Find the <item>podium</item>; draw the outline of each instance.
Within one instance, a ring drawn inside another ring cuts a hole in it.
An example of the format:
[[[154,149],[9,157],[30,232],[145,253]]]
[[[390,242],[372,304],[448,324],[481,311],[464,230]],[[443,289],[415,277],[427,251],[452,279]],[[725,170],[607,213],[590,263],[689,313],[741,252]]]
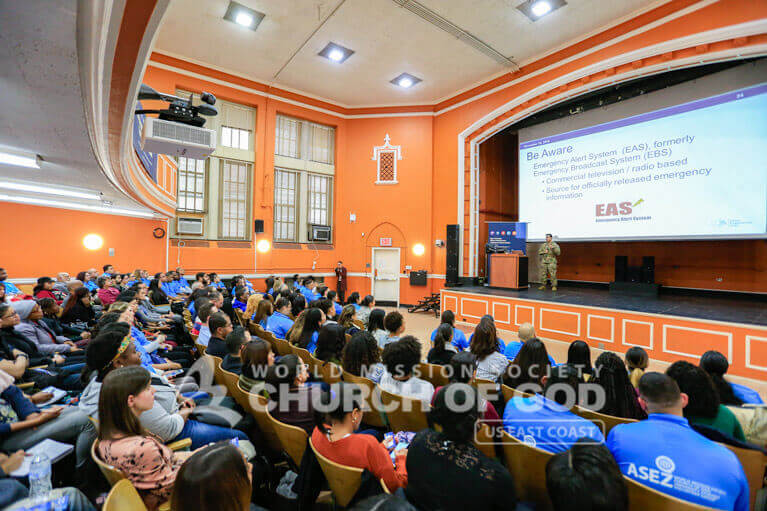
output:
[[[496,253],[487,255],[488,261],[488,283],[490,287],[494,287],[510,289],[528,289],[528,259],[526,255],[515,253]]]

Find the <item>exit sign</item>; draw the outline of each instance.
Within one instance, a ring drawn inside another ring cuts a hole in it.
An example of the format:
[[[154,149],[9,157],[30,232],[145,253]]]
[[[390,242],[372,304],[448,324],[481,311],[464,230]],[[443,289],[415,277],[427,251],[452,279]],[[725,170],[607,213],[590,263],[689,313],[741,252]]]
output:
[[[391,247],[392,245],[392,239],[391,237],[387,237],[385,238],[383,237],[379,239],[379,245],[383,247]]]

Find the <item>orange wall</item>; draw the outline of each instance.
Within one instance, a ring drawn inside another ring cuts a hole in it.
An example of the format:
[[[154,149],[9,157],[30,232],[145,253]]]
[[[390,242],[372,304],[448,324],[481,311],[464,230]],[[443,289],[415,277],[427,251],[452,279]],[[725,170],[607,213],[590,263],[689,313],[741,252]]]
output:
[[[112,264],[119,272],[128,273],[137,268],[147,269],[151,272],[163,270],[165,266],[165,239],[155,239],[152,234],[153,228],[166,226],[164,221],[103,214],[0,202],[0,217],[4,219],[0,233],[3,243],[0,265],[8,271],[10,278],[35,278],[46,275],[55,277],[56,272],[67,271],[73,278],[78,272],[94,267],[100,270],[103,264]],[[93,233],[99,235],[105,240],[102,249],[92,251],[85,249],[82,243],[83,236]],[[115,257],[108,257],[108,248],[115,248]]]

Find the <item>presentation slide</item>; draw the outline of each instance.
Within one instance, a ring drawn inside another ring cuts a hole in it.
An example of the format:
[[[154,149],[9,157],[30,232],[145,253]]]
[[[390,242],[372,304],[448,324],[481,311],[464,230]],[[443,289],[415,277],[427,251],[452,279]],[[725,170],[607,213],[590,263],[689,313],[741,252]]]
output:
[[[519,166],[520,198],[519,219],[528,222],[528,240],[542,241],[549,231],[562,240],[669,239],[690,238],[753,238],[767,234],[767,83],[744,89],[520,144]]]

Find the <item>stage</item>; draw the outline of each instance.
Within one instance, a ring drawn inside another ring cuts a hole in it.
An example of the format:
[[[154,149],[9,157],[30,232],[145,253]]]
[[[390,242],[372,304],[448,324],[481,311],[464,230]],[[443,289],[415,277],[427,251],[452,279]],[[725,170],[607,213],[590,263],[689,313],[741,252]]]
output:
[[[767,378],[767,302],[736,297],[661,295],[657,297],[614,295],[605,290],[579,287],[559,287],[558,291],[531,289],[518,291],[476,286],[441,289],[441,310],[453,310],[459,323],[475,325],[483,314],[493,314],[498,328],[515,331],[520,324],[530,321],[541,338],[569,342],[580,338],[595,347],[622,353],[632,346],[640,346],[648,351],[650,358],[670,362],[682,359],[695,363],[706,350],[714,349],[725,354],[731,362],[730,374],[763,380]]]

